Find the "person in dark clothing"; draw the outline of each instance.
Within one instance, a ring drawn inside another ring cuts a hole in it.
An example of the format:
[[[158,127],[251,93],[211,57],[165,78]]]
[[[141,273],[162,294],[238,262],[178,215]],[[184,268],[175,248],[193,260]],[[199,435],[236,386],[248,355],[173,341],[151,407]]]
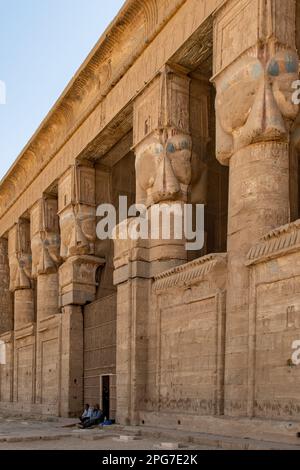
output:
[[[79,417],[81,424],[82,424],[90,419],[91,419],[93,412],[93,408],[88,404],[86,404],[85,407],[84,411],[80,418]]]
[[[104,417],[103,413],[98,404],[96,405],[95,406],[92,415],[90,419],[83,422],[82,424],[82,428],[86,429],[99,424],[103,422],[104,421]]]

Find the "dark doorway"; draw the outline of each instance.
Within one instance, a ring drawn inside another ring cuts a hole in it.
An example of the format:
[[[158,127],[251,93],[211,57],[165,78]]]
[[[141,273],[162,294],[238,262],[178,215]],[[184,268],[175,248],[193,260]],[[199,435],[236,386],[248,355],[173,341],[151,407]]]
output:
[[[110,376],[102,376],[102,408],[104,415],[107,419],[109,419],[110,411]]]

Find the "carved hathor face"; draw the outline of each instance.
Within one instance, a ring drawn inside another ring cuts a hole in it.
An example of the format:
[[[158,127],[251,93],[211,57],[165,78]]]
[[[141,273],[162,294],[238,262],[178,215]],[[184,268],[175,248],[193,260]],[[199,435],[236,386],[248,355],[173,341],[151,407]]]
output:
[[[216,79],[217,91],[216,108],[220,134],[218,140],[223,138],[223,143],[227,138],[227,150],[229,155],[243,147],[260,140],[276,140],[284,138],[287,134],[287,122],[295,119],[298,113],[298,106],[293,103],[292,96],[295,91],[292,86],[293,82],[298,79],[298,56],[292,51],[280,51],[265,64],[258,59],[248,56],[242,58]],[[232,142],[228,141],[228,135],[232,136]]]
[[[192,142],[190,136],[183,134],[176,134],[164,139],[159,136],[153,136],[140,147],[136,153],[136,168],[138,203],[144,203],[148,207],[159,202],[177,200],[185,201],[187,197],[187,193],[188,187],[191,181],[191,158]]]

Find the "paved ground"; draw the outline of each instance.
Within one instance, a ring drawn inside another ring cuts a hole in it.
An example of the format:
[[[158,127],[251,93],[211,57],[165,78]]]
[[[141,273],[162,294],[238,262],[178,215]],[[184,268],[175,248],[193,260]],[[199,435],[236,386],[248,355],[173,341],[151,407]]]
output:
[[[104,430],[99,429],[85,430],[80,430],[72,426],[77,421],[64,419],[44,421],[38,421],[34,419],[8,418],[0,417],[0,451],[3,450],[150,450],[157,449],[164,442],[178,444],[175,440],[171,441],[160,438],[138,436],[136,432],[129,432],[113,426]],[[202,450],[211,449],[210,447],[182,444],[179,449],[193,449]]]
[[[77,420],[58,418],[36,420],[36,418],[29,419],[0,416],[0,450],[135,450],[152,450],[161,448],[167,452],[174,450],[211,450],[215,449],[242,450],[290,450],[294,449],[300,450],[299,444],[285,443],[278,440],[274,442],[259,439],[251,439],[242,436],[238,437],[223,436],[199,433],[194,431],[180,431],[172,429],[167,429],[148,427],[141,427],[111,426],[102,429],[98,427],[88,430],[82,430],[76,427]]]
[[[0,443],[0,451],[3,450],[151,450],[156,449],[155,445],[159,444],[161,442],[159,441],[147,439],[148,440],[143,439],[127,443],[119,443],[110,438],[94,441],[87,441],[76,438],[63,438],[56,441],[41,441],[17,443]],[[208,450],[208,447],[197,446],[197,450]],[[195,449],[195,447],[186,447],[179,450],[191,449]]]

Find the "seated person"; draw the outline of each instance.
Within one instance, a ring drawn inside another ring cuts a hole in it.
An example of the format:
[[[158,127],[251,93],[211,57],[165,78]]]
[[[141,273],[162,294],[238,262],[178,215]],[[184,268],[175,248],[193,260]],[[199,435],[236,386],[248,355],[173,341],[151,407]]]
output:
[[[91,419],[93,412],[93,408],[88,404],[86,404],[85,407],[84,411],[80,418],[79,417],[81,424],[90,419]]]
[[[103,413],[98,404],[94,407],[92,415],[90,419],[86,420],[82,423],[82,426],[85,430],[85,428],[89,428],[96,425],[97,425],[104,421],[104,417]]]

